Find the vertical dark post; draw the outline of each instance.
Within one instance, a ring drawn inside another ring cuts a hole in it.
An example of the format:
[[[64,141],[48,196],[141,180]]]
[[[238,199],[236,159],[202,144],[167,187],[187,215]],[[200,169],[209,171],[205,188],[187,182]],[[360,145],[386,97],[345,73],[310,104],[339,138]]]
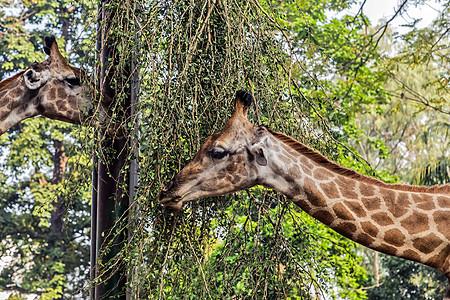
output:
[[[96,275],[96,265],[97,243],[97,199],[98,195],[97,191],[98,185],[98,172],[97,168],[98,164],[98,159],[96,155],[94,150],[93,157],[92,189],[91,210],[91,235],[90,258],[90,282],[93,283]],[[102,16],[101,11],[102,5],[100,1],[97,7],[97,29],[96,52],[96,58],[99,62],[99,56],[101,49],[101,26]],[[99,67],[96,67],[95,72],[95,85],[100,87],[100,76],[101,76]],[[90,289],[90,300],[95,300],[95,288],[93,285]],[[94,149],[96,144],[98,138],[94,137]]]
[[[127,138],[114,139],[105,134],[101,139],[101,148],[103,152],[103,159],[98,159],[97,188],[96,241],[96,273],[95,278],[101,281],[95,285],[95,289],[92,293],[95,299],[125,299],[125,291],[126,275],[121,262],[117,255],[125,243],[127,236],[122,227],[125,222],[125,215],[128,205],[127,189],[128,177],[124,170],[128,154]],[[105,0],[102,4],[101,11],[103,24],[101,28],[101,68],[100,85],[104,94],[116,101],[116,92],[112,87],[111,80],[119,75],[114,73],[118,62],[118,57],[114,47],[114,37],[109,34],[114,19],[112,6],[106,7],[113,1]],[[123,119],[129,115],[128,108],[130,104],[129,96],[120,103],[113,103],[118,109],[123,111]],[[119,74],[127,77],[128,74]],[[113,263],[114,267],[110,268]]]

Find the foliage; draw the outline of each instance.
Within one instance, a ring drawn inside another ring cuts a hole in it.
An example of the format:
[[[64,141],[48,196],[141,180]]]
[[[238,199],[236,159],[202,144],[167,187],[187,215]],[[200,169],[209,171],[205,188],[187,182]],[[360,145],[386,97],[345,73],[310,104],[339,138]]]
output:
[[[156,199],[161,187],[192,158],[205,138],[222,127],[229,114],[234,93],[243,88],[250,90],[257,100],[248,117],[256,124],[266,124],[311,146],[347,167],[393,182],[398,179],[378,164],[376,158],[386,161],[399,159],[382,137],[361,129],[373,124],[358,121],[362,114],[377,118],[385,111],[383,124],[396,124],[390,117],[404,104],[390,99],[399,86],[384,83],[389,78],[404,78],[404,83],[412,79],[409,71],[397,72],[392,66],[406,66],[407,52],[384,64],[377,37],[364,15],[331,17],[329,12],[347,8],[353,2],[318,1],[148,1],[113,1],[105,4],[103,13],[111,13],[113,27],[100,22],[104,41],[111,37],[115,54],[108,63],[112,88],[117,92],[115,117],[119,120],[124,115],[119,104],[127,100],[131,69],[136,68],[140,75],[140,101],[128,119],[122,120],[134,144],[129,144],[127,161],[138,160],[140,177],[137,194],[128,212],[129,220],[118,220],[110,234],[128,234],[128,241],[112,261],[100,261],[104,268],[126,270],[121,276],[128,276],[128,290],[134,298],[313,298],[320,297],[354,299],[393,295],[392,286],[387,284],[376,289],[364,289],[373,284],[361,248],[314,220],[280,195],[259,186],[234,195],[191,202],[178,216],[162,210]],[[42,299],[73,296],[87,286],[90,188],[92,153],[103,159],[116,155],[101,147],[101,143],[92,143],[89,129],[77,131],[71,126],[37,118],[24,122],[0,137],[0,146],[7,160],[0,164],[0,197],[7,200],[0,203],[0,221],[3,225],[1,251],[16,257],[15,262],[1,272],[0,283],[1,288],[14,287],[20,291],[39,293]],[[93,3],[81,1],[74,5],[65,1],[23,1],[20,5],[21,16],[7,15],[9,10],[0,10],[0,15],[8,20],[0,29],[0,58],[7,62],[0,67],[0,75],[5,76],[45,57],[38,51],[42,35],[62,31],[60,43],[68,45],[68,56],[91,72],[100,66],[92,49],[96,36],[92,33],[96,17]],[[444,148],[438,139],[446,127],[441,127],[432,113],[421,136],[424,144]],[[63,148],[67,161],[64,180],[55,179],[57,149]],[[52,221],[60,199],[63,204],[64,233],[52,231]],[[396,275],[398,285],[406,276],[391,271],[400,264],[397,260],[384,257],[383,263],[387,271],[384,280]],[[444,91],[445,74],[439,73],[439,87],[420,81],[417,86],[410,84],[409,93],[421,88]],[[437,289],[434,284],[402,288],[408,295]],[[427,32],[405,36],[405,42],[420,47]],[[445,109],[444,97],[437,97],[427,103],[437,111]],[[428,43],[430,53],[439,47],[438,54],[427,56],[446,59],[440,43]],[[26,15],[28,24],[46,24],[44,31],[23,26]],[[442,169],[442,161],[428,166],[429,173]],[[434,42],[439,40],[438,30],[445,23],[435,23]],[[407,281],[426,283],[426,275]],[[417,118],[408,122],[422,122],[425,115],[417,114]],[[430,179],[438,183],[446,180],[437,175]],[[393,133],[392,143],[403,140]],[[20,281],[14,275],[19,269],[23,276]],[[405,107],[404,116],[411,114],[411,107]],[[416,265],[404,265],[402,269],[415,269]],[[102,249],[107,253],[114,239]],[[418,153],[432,149],[419,147]]]

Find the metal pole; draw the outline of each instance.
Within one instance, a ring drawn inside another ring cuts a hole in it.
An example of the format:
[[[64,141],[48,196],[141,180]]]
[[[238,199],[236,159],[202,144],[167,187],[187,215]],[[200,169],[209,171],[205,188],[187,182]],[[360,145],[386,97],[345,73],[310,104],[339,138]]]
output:
[[[94,149],[93,157],[92,189],[91,212],[91,235],[90,258],[90,281],[92,285],[90,289],[90,300],[95,300],[95,288],[93,284],[96,274],[95,269],[96,271],[97,237],[97,199],[98,195],[97,191],[98,185],[98,173],[97,169],[98,161]],[[102,5],[100,2],[97,7],[97,31],[96,52],[96,56],[99,60],[99,54],[101,50],[101,27],[102,15],[101,11]],[[100,72],[98,66],[95,70],[95,85],[100,87]],[[94,134],[94,148],[97,142],[98,137]]]

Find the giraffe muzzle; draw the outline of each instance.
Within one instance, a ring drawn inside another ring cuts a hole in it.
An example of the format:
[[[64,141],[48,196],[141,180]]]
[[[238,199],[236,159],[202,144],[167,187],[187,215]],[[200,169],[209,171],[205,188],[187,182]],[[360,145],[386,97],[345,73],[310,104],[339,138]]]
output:
[[[175,185],[173,180],[170,180],[167,185],[163,187],[164,188],[160,191],[158,199],[160,203],[165,205],[170,202],[179,202],[177,201],[182,198],[181,197],[173,194],[173,189]]]

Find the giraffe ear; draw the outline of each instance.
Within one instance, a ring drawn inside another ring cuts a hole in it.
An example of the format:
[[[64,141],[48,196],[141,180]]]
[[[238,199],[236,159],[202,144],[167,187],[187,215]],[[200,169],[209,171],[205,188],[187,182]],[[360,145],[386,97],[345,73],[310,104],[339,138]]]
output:
[[[264,151],[262,148],[260,148],[256,151],[255,155],[256,161],[259,165],[264,166],[268,165],[267,164],[267,160],[265,156]]]
[[[35,90],[41,87],[49,80],[50,76],[50,75],[49,71],[45,69],[40,71],[34,70],[34,69],[30,67],[23,75],[24,80],[26,85],[28,89],[33,90]]]

